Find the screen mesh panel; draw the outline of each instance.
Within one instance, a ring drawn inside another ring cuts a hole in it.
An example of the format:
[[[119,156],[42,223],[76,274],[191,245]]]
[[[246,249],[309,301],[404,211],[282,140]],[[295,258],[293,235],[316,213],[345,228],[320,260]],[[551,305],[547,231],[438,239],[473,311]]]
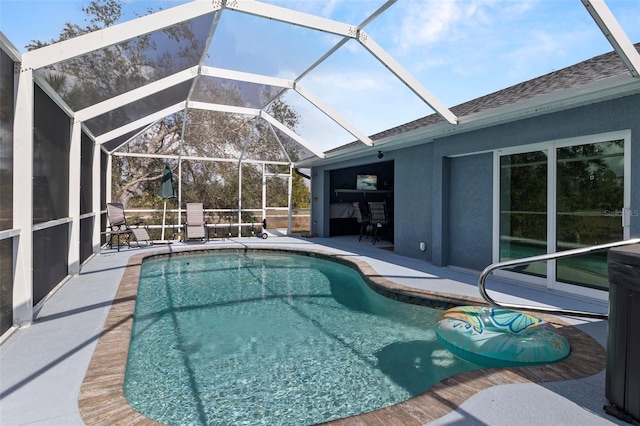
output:
[[[102,144],[103,148],[110,152],[115,150],[143,129],[143,127],[132,131],[111,140]]]
[[[217,27],[204,65],[277,77],[294,77],[299,75],[315,62],[343,37],[281,22],[254,16],[225,9]]]
[[[106,199],[107,201],[106,186],[107,173],[108,155],[103,150],[100,157],[101,159],[101,169],[100,174],[101,178],[100,187],[100,206],[101,212],[100,216],[101,246],[106,242],[106,237],[103,233],[106,229],[107,218],[106,213],[102,213],[102,210],[106,210]]]
[[[89,217],[81,220],[80,223],[80,261],[81,263],[88,259],[92,255],[93,251],[92,242],[93,231],[95,218],[93,217]]]
[[[63,76],[64,83],[58,85],[56,91],[74,110],[79,110],[124,93],[197,65],[202,57],[212,21],[215,14],[211,13],[185,22],[173,25],[162,30],[145,35],[65,61],[55,64],[51,68],[37,70],[46,80],[56,76]]]
[[[215,104],[230,105],[241,107],[263,109],[283,89],[280,87],[233,80],[215,77],[201,76],[197,81],[192,98],[193,101],[206,102]]]
[[[13,130],[14,110],[13,101],[14,79],[14,62],[4,52],[0,50],[0,157],[0,230],[5,230],[13,228]]]
[[[145,117],[158,111],[182,102],[186,99],[193,82],[189,80],[180,84],[173,86],[149,96],[128,104],[86,121],[85,123],[94,135],[101,135],[108,132]]]
[[[0,335],[10,328],[13,322],[13,268],[13,239],[0,240],[0,269],[2,272],[0,275]]]
[[[92,195],[93,175],[92,170],[94,150],[94,142],[84,133],[82,133],[81,146],[81,170],[80,193],[80,213],[83,214],[89,213],[93,211],[92,200]]]
[[[68,242],[69,228],[70,224],[65,224],[33,232],[33,300],[34,305],[38,303],[68,275],[68,254],[69,246]]]
[[[41,88],[35,86],[34,125],[33,174],[33,206],[34,224],[61,218],[68,217],[69,209],[69,165],[70,143],[70,119],[45,93]]]

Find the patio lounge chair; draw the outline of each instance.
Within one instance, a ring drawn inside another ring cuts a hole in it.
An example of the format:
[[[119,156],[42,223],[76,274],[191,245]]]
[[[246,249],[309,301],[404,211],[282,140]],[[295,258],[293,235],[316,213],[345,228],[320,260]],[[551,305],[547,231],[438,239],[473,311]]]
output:
[[[184,224],[185,231],[184,236],[184,241],[191,239],[200,239],[204,242],[208,242],[209,238],[208,226],[204,218],[204,211],[202,203],[187,203],[186,208],[186,214],[187,218]]]
[[[373,227],[373,235],[372,244],[375,244],[379,239],[379,233],[385,232],[387,231],[388,219],[386,209],[386,202],[369,202],[370,220]]]
[[[356,219],[360,226],[359,236],[358,241],[361,241],[362,237],[366,235],[367,237],[370,233],[371,229],[371,223],[368,215],[363,215],[360,206],[360,202],[353,202],[353,215]]]
[[[124,243],[130,247],[130,243],[131,235],[134,235],[136,242],[139,247],[141,242],[145,242],[147,246],[153,243],[152,242],[146,225],[141,221],[131,224],[128,223],[125,216],[124,208],[122,203],[107,203],[107,213],[109,221],[109,229],[107,231],[110,235],[108,246],[113,247],[113,239],[115,236],[118,252],[120,248],[120,237],[124,235]]]

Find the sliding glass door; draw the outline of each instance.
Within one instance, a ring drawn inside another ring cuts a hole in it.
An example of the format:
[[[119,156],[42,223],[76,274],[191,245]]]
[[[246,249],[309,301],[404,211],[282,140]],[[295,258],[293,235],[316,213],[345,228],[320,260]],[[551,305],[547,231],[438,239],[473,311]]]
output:
[[[498,154],[499,197],[498,238],[498,259],[502,261],[622,240],[625,236],[622,217],[626,210],[625,185],[625,136],[618,133],[575,140],[552,142],[538,146],[536,150]],[[553,282],[574,284],[600,290],[608,290],[606,252],[538,263],[512,269],[514,272],[546,278]]]
[[[547,189],[548,155],[546,150],[501,156],[500,161],[500,241],[499,260],[504,261],[547,253]],[[514,271],[543,277],[547,276],[546,267],[546,261],[515,268]]]
[[[624,140],[602,142],[557,148],[556,251],[576,248],[623,240],[623,230],[621,217],[624,203]],[[556,260],[556,280],[563,282],[601,289],[608,289],[606,250],[599,253]]]

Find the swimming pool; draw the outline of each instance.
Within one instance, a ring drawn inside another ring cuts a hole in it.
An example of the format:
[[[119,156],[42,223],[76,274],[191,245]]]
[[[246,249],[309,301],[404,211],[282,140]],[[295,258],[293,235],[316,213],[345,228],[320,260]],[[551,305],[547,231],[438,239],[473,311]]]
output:
[[[141,273],[125,382],[125,395],[132,407],[148,417],[167,424],[314,424],[374,410],[407,400],[446,377],[480,367],[455,357],[441,346],[435,335],[433,324],[441,311],[394,301],[372,291],[354,269],[317,257],[281,253],[239,252],[166,257],[145,261]]]

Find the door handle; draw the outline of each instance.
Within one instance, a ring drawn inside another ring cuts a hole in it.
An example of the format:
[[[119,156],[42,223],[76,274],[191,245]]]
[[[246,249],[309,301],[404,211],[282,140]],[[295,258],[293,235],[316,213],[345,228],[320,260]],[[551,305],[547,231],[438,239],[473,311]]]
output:
[[[630,226],[630,219],[631,213],[629,209],[623,207],[621,210],[622,214],[621,213],[622,227],[625,228],[626,228]]]

